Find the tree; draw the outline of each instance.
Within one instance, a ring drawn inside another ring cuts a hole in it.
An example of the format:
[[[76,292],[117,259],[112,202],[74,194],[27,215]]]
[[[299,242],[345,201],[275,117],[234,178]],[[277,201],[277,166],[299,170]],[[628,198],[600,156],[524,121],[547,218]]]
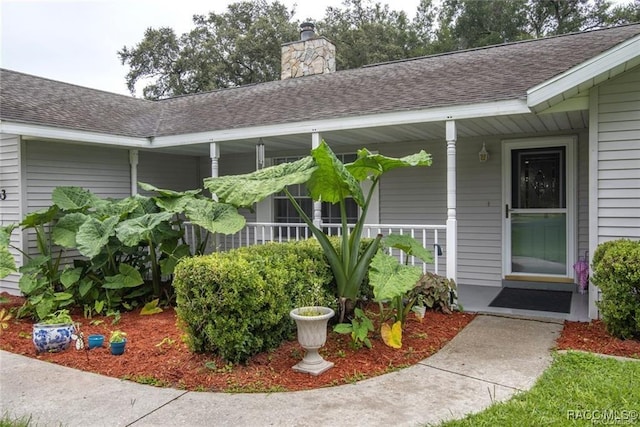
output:
[[[322,20],[317,22],[317,32],[335,43],[337,48],[337,70],[356,68],[370,64],[540,37],[548,36],[640,21],[640,0],[614,7],[609,0],[444,0],[440,3],[433,0],[421,0],[411,21],[403,11],[391,10],[389,6],[373,0],[343,0],[342,7],[328,7]],[[133,48],[124,47],[118,54],[123,64],[130,66],[125,82],[133,95],[139,82],[144,82],[143,97],[155,99],[280,79],[281,44],[298,39],[299,22],[292,20],[293,13],[277,0],[244,0],[230,5],[224,14],[194,15],[195,29],[178,37],[171,28],[147,29],[143,40]]]
[[[334,42],[338,48],[336,61],[337,69],[351,69],[374,63],[403,59],[416,55],[420,45],[419,40],[412,24],[405,12],[401,11],[390,10],[388,5],[383,5],[378,2],[374,3],[370,0],[343,0],[343,8],[333,7],[328,7],[323,20],[317,23],[318,32]]]
[[[227,12],[221,14],[195,15],[193,19],[196,28],[178,37],[171,28],[147,29],[142,41],[134,47],[124,47],[118,54],[123,65],[128,65],[130,69],[126,77],[127,88],[134,94],[136,83],[149,79],[153,80],[143,88],[143,96],[149,100],[279,79],[280,73],[281,42],[295,40],[298,36],[298,23],[291,21],[294,11],[288,11],[285,6],[277,1],[268,4],[266,0],[235,2],[228,6]]]

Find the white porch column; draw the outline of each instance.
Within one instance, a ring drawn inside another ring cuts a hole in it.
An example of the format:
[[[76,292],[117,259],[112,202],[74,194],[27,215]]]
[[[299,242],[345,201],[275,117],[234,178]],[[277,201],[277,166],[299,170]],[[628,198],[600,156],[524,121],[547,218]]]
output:
[[[219,147],[217,142],[211,142],[210,145],[211,172],[211,177],[219,177],[219,167],[218,163],[219,157]],[[212,198],[217,201],[218,199],[216,195],[212,193]]]
[[[139,154],[138,150],[129,150],[130,174],[130,187],[131,195],[133,196],[137,194],[137,190],[138,174],[137,167],[139,160]]]
[[[447,210],[446,233],[446,253],[447,277],[457,282],[457,230],[456,207],[456,191],[457,187],[456,180],[456,145],[457,137],[456,124],[454,120],[448,120],[446,124],[447,158]]]
[[[313,202],[313,223],[316,227],[320,228],[322,225],[322,207],[321,202]],[[312,135],[312,149],[316,148],[320,145],[321,141],[321,134],[315,131]]]

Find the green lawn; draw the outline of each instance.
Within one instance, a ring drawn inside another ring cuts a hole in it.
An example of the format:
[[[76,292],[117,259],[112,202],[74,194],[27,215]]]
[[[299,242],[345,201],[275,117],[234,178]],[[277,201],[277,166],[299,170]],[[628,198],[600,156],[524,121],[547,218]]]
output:
[[[531,390],[522,393],[503,403],[497,403],[480,413],[462,419],[441,424],[441,427],[464,426],[554,426],[611,425],[640,425],[640,361],[621,361],[578,352],[570,352],[565,354],[556,354],[552,365],[542,375]]]

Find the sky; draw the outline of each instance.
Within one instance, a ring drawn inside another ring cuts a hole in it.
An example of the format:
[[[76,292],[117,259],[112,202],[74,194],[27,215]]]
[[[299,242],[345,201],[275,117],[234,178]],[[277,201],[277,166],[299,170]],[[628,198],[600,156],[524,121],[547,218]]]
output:
[[[74,84],[129,95],[125,82],[128,67],[121,64],[116,52],[125,46],[132,47],[141,41],[147,28],[171,27],[179,35],[193,28],[192,15],[211,12],[224,13],[232,0],[0,0],[1,31],[0,46],[0,67]],[[341,6],[342,0],[279,0],[290,8],[297,4],[294,19],[301,21],[309,18],[320,21],[327,6]],[[392,0],[392,9],[405,10],[412,18],[420,0]]]

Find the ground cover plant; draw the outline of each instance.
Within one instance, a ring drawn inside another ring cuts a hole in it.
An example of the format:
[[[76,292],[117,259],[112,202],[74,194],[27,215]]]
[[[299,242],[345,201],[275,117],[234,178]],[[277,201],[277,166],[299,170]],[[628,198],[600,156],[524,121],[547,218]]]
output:
[[[565,354],[555,354],[553,363],[542,375],[531,390],[518,394],[508,401],[494,404],[486,410],[459,420],[443,423],[440,427],[475,426],[564,426],[601,424],[606,425],[634,425],[640,422],[640,384],[637,380],[640,376],[640,361],[621,361],[578,352],[569,352]]]

